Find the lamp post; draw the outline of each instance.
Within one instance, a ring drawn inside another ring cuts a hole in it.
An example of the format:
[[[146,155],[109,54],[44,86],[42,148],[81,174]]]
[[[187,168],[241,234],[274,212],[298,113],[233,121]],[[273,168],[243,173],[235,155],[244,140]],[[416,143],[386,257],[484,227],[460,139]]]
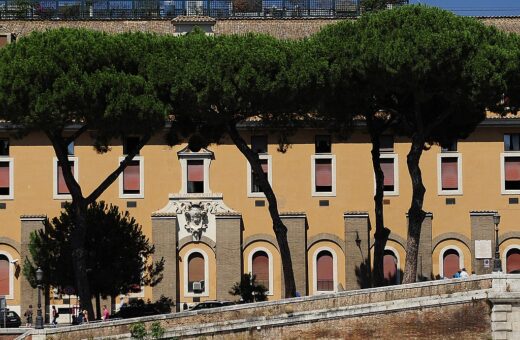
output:
[[[498,226],[500,222],[500,214],[496,214],[493,216],[493,220],[495,225],[495,254],[494,261],[493,272],[501,272],[502,270],[499,248],[498,227]]]
[[[38,296],[37,313],[35,327],[37,329],[42,329],[44,328],[44,324],[42,315],[41,304],[41,292],[43,276],[43,271],[39,266],[36,272],[36,276],[38,292]]]

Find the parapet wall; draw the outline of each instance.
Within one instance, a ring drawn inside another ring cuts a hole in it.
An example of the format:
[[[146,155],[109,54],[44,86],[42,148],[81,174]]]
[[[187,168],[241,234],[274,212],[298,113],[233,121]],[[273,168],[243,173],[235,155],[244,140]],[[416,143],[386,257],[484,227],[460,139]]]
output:
[[[102,31],[109,33],[118,33],[132,31],[154,32],[161,34],[174,34],[174,29],[171,20],[0,20],[0,32],[9,33],[14,33],[18,36],[24,36],[33,31],[43,31],[49,29],[64,27],[77,28],[83,28]],[[249,32],[263,33],[284,39],[294,39],[306,37],[319,31],[323,26],[340,21],[340,19],[328,18],[289,18],[281,19],[259,18],[251,18],[249,19],[220,19],[216,21],[213,31],[217,34],[241,34]],[[484,18],[478,19],[487,25],[491,25],[507,32],[513,32],[520,33],[520,17],[502,17],[500,18]]]
[[[346,337],[356,339],[371,337],[391,338],[397,335],[401,338],[418,338],[509,339],[520,338],[520,329],[515,331],[515,320],[520,317],[520,275],[487,275],[463,280],[447,280],[345,292],[334,294],[289,299],[278,301],[241,305],[215,309],[184,312],[137,319],[119,320],[110,322],[46,330],[32,333],[32,339],[80,339],[113,337],[130,338],[129,326],[141,320],[149,329],[152,322],[159,321],[169,337],[196,338],[262,338],[276,339],[315,338]]]

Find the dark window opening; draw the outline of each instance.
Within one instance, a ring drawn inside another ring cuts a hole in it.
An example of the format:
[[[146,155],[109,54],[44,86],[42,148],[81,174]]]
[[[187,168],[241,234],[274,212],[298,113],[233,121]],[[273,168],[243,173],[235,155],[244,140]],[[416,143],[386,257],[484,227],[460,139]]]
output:
[[[394,150],[394,136],[392,135],[382,135],[380,138],[380,152],[393,152]]]
[[[127,155],[135,151],[137,156],[139,154],[138,145],[139,147],[140,138],[138,137],[126,137],[124,141],[123,152],[123,154]]]
[[[507,151],[520,151],[520,134],[518,133],[514,133],[512,134],[504,134],[504,150]]]
[[[331,153],[331,139],[330,135],[316,135],[315,140],[315,153]]]
[[[251,170],[251,175],[252,181],[251,186],[251,192],[255,193],[258,192],[262,192],[259,182],[258,176],[252,171]],[[259,159],[263,172],[268,179],[268,160],[266,159]]]
[[[251,148],[253,152],[261,154],[262,153],[267,153],[268,151],[268,140],[267,135],[253,135],[255,136],[251,136]]]
[[[453,141],[453,142],[446,144],[448,145],[442,146],[441,147],[441,151],[444,152],[456,152],[457,150],[457,141]]]
[[[9,156],[9,140],[7,139],[0,139],[0,156]]]

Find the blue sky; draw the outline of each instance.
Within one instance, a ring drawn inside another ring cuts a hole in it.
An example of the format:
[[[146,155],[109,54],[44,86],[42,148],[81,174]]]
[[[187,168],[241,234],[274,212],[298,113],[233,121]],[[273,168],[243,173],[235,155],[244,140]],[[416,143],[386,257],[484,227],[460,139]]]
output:
[[[410,0],[410,3],[416,4],[419,3],[440,7],[454,12],[459,15],[480,16],[520,16],[520,0]]]

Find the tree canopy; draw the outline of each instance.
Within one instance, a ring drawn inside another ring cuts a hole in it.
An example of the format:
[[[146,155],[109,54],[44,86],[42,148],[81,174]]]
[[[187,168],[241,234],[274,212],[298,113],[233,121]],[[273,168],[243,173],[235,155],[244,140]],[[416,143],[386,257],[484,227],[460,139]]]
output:
[[[148,285],[153,286],[162,280],[162,271],[164,267],[164,259],[151,263],[151,257],[155,251],[154,247],[143,233],[142,228],[128,212],[120,213],[118,207],[113,205],[108,205],[102,202],[91,204],[87,211],[86,220],[89,230],[85,245],[86,252],[87,274],[92,296],[115,296],[131,292],[142,285]],[[45,272],[44,283],[59,288],[70,286],[75,287],[74,272],[74,257],[72,245],[70,241],[74,228],[74,215],[71,204],[67,204],[59,217],[44,220],[44,228],[31,234],[29,247],[33,262],[25,258],[23,271],[29,281],[35,284],[35,270],[39,267]]]

